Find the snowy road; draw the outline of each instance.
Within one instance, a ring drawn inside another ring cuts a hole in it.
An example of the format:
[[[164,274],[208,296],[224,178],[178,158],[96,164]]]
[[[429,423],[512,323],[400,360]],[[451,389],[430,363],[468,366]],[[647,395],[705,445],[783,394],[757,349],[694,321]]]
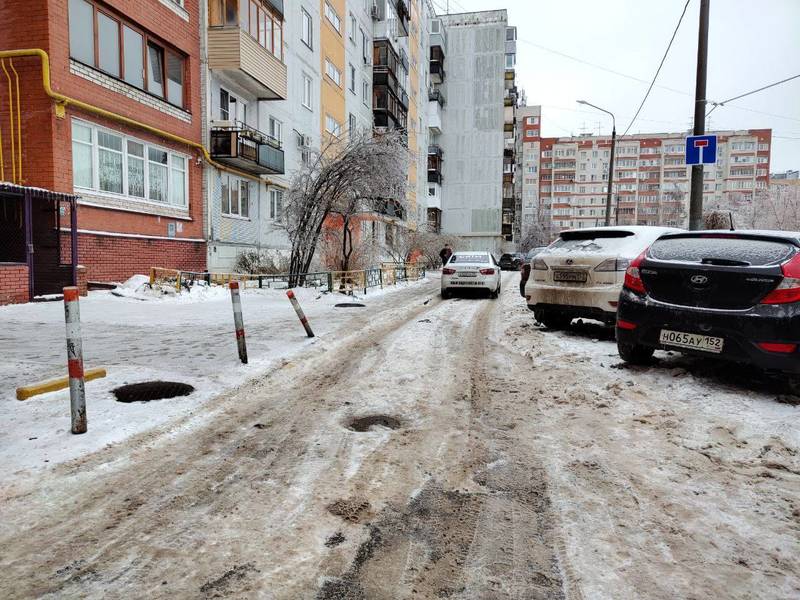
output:
[[[607,333],[583,324],[563,333],[539,329],[517,295],[515,274],[506,274],[501,300],[434,298],[436,281],[392,296],[343,323],[339,332],[261,378],[215,399],[208,416],[178,428],[161,428],[19,480],[0,497],[0,597],[130,597],[341,598],[796,598],[800,593],[800,408],[776,402],[776,394],[750,373],[662,353],[653,369],[622,367]],[[362,416],[395,426],[355,431],[348,426]]]

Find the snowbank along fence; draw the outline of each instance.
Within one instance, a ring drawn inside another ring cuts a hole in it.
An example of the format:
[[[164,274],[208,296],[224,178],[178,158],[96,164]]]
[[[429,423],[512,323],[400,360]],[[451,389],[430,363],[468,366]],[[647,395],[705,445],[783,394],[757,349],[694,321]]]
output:
[[[426,270],[424,266],[413,263],[382,263],[379,267],[362,270],[315,272],[302,274],[300,278],[302,287],[326,288],[330,292],[339,291],[351,294],[358,291],[366,294],[370,288],[381,288],[405,281],[415,281],[426,277]],[[231,281],[239,281],[243,287],[271,288],[277,284],[282,288],[288,287],[289,274],[253,274],[194,272],[152,267],[150,271],[150,285],[171,285],[178,291],[183,287],[188,287],[201,280],[208,284],[229,285]]]

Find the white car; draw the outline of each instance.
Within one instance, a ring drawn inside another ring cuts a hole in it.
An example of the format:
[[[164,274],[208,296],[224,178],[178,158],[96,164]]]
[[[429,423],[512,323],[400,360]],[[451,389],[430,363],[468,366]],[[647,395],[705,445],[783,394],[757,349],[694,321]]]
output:
[[[458,290],[475,289],[488,291],[492,298],[497,298],[501,289],[501,269],[490,252],[465,251],[454,253],[442,270],[441,289],[442,298],[449,298],[453,292]]]
[[[554,329],[566,327],[572,319],[581,317],[599,320],[610,325],[614,324],[619,297],[628,264],[663,234],[684,231],[676,228],[645,226],[612,226],[563,231],[551,245],[535,256],[531,262],[531,273],[525,288],[525,295],[529,308],[534,311],[537,320]]]

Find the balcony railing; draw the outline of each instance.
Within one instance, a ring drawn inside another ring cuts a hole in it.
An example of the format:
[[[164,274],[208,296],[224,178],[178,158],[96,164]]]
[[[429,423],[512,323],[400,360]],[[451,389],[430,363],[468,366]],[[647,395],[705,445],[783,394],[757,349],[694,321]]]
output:
[[[442,83],[445,78],[445,70],[442,62],[431,60],[430,63],[430,77],[432,82],[437,83]]]
[[[445,97],[443,93],[440,89],[436,88],[430,88],[428,96],[430,101],[434,101],[438,102],[440,106],[444,107],[445,103]]]
[[[428,146],[428,156],[435,156],[441,159],[443,155],[442,147],[437,144],[433,144]]]
[[[211,126],[211,155],[214,160],[240,169],[253,174],[281,174],[285,173],[284,162],[284,154],[280,141],[238,121],[228,123],[218,123]]]

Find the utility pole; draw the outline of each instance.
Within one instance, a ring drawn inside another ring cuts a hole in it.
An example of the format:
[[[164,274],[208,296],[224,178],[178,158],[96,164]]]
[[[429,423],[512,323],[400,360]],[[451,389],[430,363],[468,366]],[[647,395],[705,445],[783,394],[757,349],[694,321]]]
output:
[[[606,203],[605,226],[610,226],[611,222],[611,205],[613,178],[614,159],[616,135],[615,118],[614,113],[583,100],[576,100],[577,103],[589,106],[607,114],[612,117],[612,133],[610,154],[608,178],[608,183],[606,199]]]
[[[696,83],[694,122],[693,135],[703,135],[705,131],[706,93],[708,40],[710,0],[701,0],[700,7]],[[692,165],[689,225],[691,230],[698,230],[702,228],[703,224],[703,163]]]

